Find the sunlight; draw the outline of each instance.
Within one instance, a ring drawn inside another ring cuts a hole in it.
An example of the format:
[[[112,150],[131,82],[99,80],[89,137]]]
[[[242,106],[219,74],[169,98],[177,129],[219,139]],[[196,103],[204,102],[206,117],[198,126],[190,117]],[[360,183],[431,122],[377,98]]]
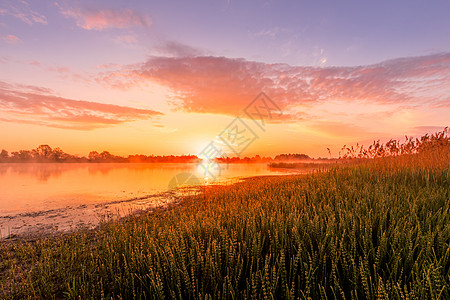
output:
[[[221,167],[219,163],[218,163],[213,159],[202,159],[200,163],[198,165],[196,169],[197,173],[198,173],[200,178],[203,178],[206,184],[216,181],[217,179],[221,174]]]

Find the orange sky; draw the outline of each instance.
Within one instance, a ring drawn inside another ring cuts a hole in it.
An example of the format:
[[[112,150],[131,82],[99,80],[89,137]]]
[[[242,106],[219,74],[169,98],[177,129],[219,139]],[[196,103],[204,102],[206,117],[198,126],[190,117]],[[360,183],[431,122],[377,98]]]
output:
[[[200,154],[212,141],[224,154],[233,156],[274,155],[281,153],[305,153],[315,157],[329,157],[327,147],[335,157],[342,146],[434,132],[447,127],[450,113],[450,44],[442,42],[449,37],[438,7],[424,13],[419,9],[408,12],[414,16],[433,16],[422,30],[430,32],[427,36],[415,37],[406,21],[409,15],[394,10],[397,18],[374,19],[370,21],[386,20],[380,36],[368,26],[365,32],[357,32],[347,22],[357,26],[361,20],[346,21],[329,11],[309,7],[323,23],[315,23],[314,18],[302,25],[294,16],[281,18],[276,12],[288,12],[290,8],[271,3],[255,7],[238,7],[243,4],[229,2],[200,8],[187,7],[184,15],[163,3],[159,7],[139,1],[132,6],[116,6],[104,1],[80,2],[71,6],[68,2],[40,3],[6,1],[0,8],[0,147],[12,151],[34,148],[41,144],[48,144],[73,154],[86,155],[93,150],[106,150],[117,155],[137,154]],[[269,25],[261,24],[252,11],[273,15]],[[202,14],[210,18],[196,18],[198,27],[193,28],[191,14]],[[225,136],[241,131],[242,135],[228,144]],[[361,8],[361,12],[371,18],[370,9]],[[246,112],[259,110],[252,120]],[[255,99],[263,91],[268,98]],[[328,33],[333,28],[339,29],[333,36]],[[415,44],[418,38],[424,42],[420,45]],[[247,12],[245,19],[239,14]]]

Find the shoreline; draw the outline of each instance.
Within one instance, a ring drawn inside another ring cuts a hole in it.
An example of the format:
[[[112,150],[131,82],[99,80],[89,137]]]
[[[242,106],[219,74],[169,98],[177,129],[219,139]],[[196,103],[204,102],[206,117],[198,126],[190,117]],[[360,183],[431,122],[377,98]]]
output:
[[[82,230],[94,230],[102,223],[121,219],[128,216],[152,211],[158,209],[167,209],[168,206],[179,204],[184,197],[188,197],[195,190],[199,188],[184,188],[174,191],[167,191],[140,197],[131,198],[122,200],[116,200],[100,203],[83,204],[73,207],[68,206],[63,208],[39,211],[35,212],[25,212],[14,215],[0,216],[0,241],[32,240],[64,234],[68,234]]]
[[[116,221],[127,217],[144,213],[152,213],[156,210],[167,210],[180,205],[185,199],[192,196],[197,193],[201,193],[203,187],[218,185],[223,186],[232,185],[249,180],[291,176],[300,175],[311,173],[311,171],[306,171],[298,170],[297,172],[293,172],[276,175],[266,175],[239,177],[229,178],[207,184],[188,186],[183,186],[178,188],[144,196],[120,200],[115,200],[99,203],[84,204],[73,207],[69,206],[62,208],[32,212],[25,212],[12,215],[0,216],[0,241],[16,241],[23,240],[27,241],[73,233],[83,230],[95,230],[100,225],[105,222]]]

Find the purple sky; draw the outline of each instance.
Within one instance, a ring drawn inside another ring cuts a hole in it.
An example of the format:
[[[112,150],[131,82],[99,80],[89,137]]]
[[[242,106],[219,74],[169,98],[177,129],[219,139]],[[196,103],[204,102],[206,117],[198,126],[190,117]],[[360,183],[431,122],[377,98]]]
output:
[[[25,44],[18,53],[17,47],[2,45],[1,55],[6,56],[20,56],[38,60],[49,60],[63,64],[69,59],[82,59],[87,64],[96,58],[118,62],[135,62],[141,60],[160,44],[175,42],[190,46],[205,54],[217,56],[238,57],[270,63],[287,63],[291,65],[320,65],[326,58],[325,66],[343,66],[371,64],[394,58],[409,56],[418,56],[448,51],[450,47],[450,1],[240,1],[45,1],[31,1],[27,4],[17,1],[3,0],[0,9],[0,32],[4,41],[14,43],[8,36],[15,36]],[[146,23],[141,20],[129,26],[93,27],[91,31],[83,29],[85,21],[81,15],[106,10],[119,12],[126,9],[134,11],[133,19],[140,17],[146,19]],[[87,56],[86,51],[93,52]],[[116,41],[115,47],[110,47]]]

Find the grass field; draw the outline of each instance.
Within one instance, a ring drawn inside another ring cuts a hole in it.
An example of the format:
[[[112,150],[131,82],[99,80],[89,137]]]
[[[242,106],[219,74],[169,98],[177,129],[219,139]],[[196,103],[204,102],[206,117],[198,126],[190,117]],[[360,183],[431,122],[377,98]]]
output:
[[[444,132],[408,145],[375,146],[367,150],[349,151],[342,164],[307,175],[255,178],[230,186],[211,186],[170,210],[129,217],[118,222],[106,223],[96,230],[28,242],[0,242],[0,297],[13,299],[22,298],[44,299],[61,298],[130,299],[134,298],[179,299],[450,299],[450,141]]]

